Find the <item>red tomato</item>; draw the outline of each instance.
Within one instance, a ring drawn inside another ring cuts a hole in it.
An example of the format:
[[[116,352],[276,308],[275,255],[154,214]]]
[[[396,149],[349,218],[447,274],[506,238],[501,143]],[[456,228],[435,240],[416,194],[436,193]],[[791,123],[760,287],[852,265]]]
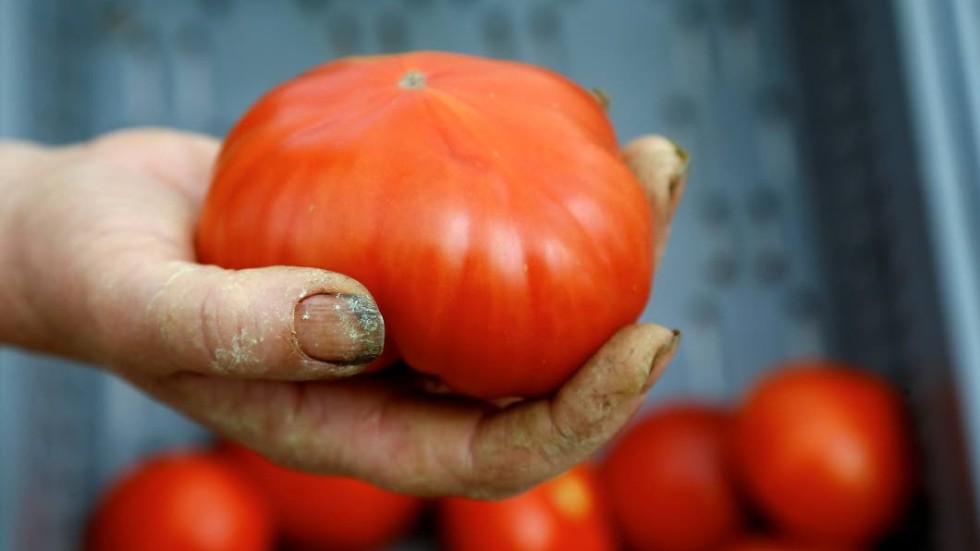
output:
[[[88,528],[86,547],[87,551],[263,551],[272,549],[273,529],[269,512],[257,491],[236,469],[212,453],[197,451],[160,455],[145,461],[116,481],[99,503]]]
[[[609,520],[592,467],[588,465],[581,465],[560,476],[517,496],[497,501],[484,501],[459,498],[447,498],[440,501],[439,522],[444,547],[448,551],[612,551],[616,549],[615,535]]]
[[[743,520],[726,450],[726,439],[730,421],[728,414],[720,409],[697,404],[674,404],[654,411],[629,428],[623,436],[613,443],[603,464],[602,472],[615,518],[626,541],[637,551],[709,551],[737,534],[742,527]]]
[[[791,363],[767,377],[749,394],[738,415],[734,440],[737,463],[747,490],[763,511],[782,529],[806,541],[844,545],[864,545],[885,533],[900,517],[908,499],[911,479],[910,437],[900,396],[882,380],[844,365],[825,361]]]
[[[759,537],[752,537],[737,541],[719,548],[714,551],[855,551],[851,548],[837,547],[815,546],[802,544],[795,542]]]
[[[411,367],[440,378],[455,391],[485,398],[539,395],[555,390],[618,329],[636,320],[646,304],[652,280],[652,221],[642,189],[620,156],[614,131],[602,107],[588,92],[555,73],[521,63],[434,52],[352,58],[328,63],[272,90],[245,115],[225,141],[202,214],[196,240],[200,260],[230,268],[290,265],[317,267],[350,275],[365,284],[377,301],[386,323],[385,353],[374,368],[401,358]]]
[[[225,443],[221,448],[263,490],[277,520],[282,539],[294,550],[309,551],[363,551],[379,549],[403,536],[412,529],[421,512],[423,503],[420,499],[383,490],[362,481],[345,477],[311,475],[278,466],[242,446]]]

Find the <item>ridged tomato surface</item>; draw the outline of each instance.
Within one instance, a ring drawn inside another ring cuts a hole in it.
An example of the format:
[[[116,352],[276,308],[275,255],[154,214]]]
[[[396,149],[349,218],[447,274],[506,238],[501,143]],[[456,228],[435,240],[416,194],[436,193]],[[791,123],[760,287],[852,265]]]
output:
[[[587,92],[559,74],[525,64],[434,51],[387,56],[354,58],[327,63],[276,88],[259,100],[230,133],[220,154],[196,241],[201,260],[233,269],[284,264],[317,267],[348,274],[366,285],[377,301],[386,323],[386,350],[381,364],[401,357],[415,369],[438,376],[454,390],[479,397],[530,396],[552,392],[592,355],[617,329],[637,319],[648,298],[652,274],[652,220],[641,187],[621,159],[614,131],[601,105]]]

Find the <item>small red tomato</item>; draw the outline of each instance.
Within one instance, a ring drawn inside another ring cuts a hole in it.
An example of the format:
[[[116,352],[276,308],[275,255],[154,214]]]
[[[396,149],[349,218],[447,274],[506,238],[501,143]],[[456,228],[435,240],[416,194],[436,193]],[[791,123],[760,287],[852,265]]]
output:
[[[752,537],[741,539],[719,548],[714,551],[857,551],[849,547],[833,547],[808,545],[790,541],[760,537]]]
[[[602,472],[615,518],[627,543],[636,551],[709,551],[737,534],[742,527],[743,519],[726,452],[726,440],[730,419],[725,411],[698,404],[676,404],[664,407],[641,419],[613,444],[603,464]]]
[[[273,529],[270,514],[257,490],[233,467],[211,452],[194,451],[160,455],[145,461],[116,481],[99,503],[88,528],[86,551],[264,551],[272,549]]]
[[[900,517],[909,497],[912,474],[910,436],[900,397],[887,383],[874,376],[841,364],[824,361],[792,363],[768,376],[749,394],[737,416],[734,434],[734,445],[737,465],[747,491],[764,513],[784,531],[806,541],[840,545],[865,545],[887,532]]]
[[[608,517],[592,466],[583,464],[550,481],[537,486],[523,494],[497,501],[486,501],[447,497],[440,502],[439,522],[444,548],[448,551],[612,551],[616,549],[615,534]]]
[[[311,551],[363,551],[379,549],[403,536],[412,529],[420,515],[424,503],[420,499],[384,490],[356,479],[346,477],[313,475],[281,467],[242,446],[228,443],[222,445],[222,450],[263,490],[277,520],[281,538],[292,550]]]

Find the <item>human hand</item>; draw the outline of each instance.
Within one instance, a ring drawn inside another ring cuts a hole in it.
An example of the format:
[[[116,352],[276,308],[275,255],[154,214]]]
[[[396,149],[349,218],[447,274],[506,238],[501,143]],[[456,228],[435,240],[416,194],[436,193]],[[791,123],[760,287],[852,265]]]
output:
[[[387,488],[418,495],[506,496],[550,478],[590,456],[630,419],[675,352],[679,334],[658,326],[641,324],[624,327],[554,395],[545,399],[493,404],[446,394],[437,382],[402,368],[350,379],[380,352],[384,329],[371,296],[358,282],[341,275],[311,268],[273,267],[233,271],[195,263],[193,232],[219,144],[207,137],[163,130],[119,132],[85,144],[51,150],[23,144],[0,145],[0,190],[8,198],[0,207],[0,296],[7,312],[0,314],[0,341],[100,364],[162,401],[230,439],[237,440],[283,464],[315,472],[354,476]],[[625,147],[624,157],[643,183],[658,223],[656,253],[658,262],[666,244],[668,226],[684,186],[686,159],[668,140],[648,136]],[[3,174],[20,176],[8,182]]]

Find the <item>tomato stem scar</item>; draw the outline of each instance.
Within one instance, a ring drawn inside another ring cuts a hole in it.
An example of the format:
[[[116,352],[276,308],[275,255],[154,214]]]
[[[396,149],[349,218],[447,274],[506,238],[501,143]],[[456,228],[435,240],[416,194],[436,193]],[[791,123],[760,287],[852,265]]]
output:
[[[399,82],[399,87],[405,89],[421,89],[425,87],[426,83],[424,73],[420,70],[416,69],[412,69],[405,73]]]

